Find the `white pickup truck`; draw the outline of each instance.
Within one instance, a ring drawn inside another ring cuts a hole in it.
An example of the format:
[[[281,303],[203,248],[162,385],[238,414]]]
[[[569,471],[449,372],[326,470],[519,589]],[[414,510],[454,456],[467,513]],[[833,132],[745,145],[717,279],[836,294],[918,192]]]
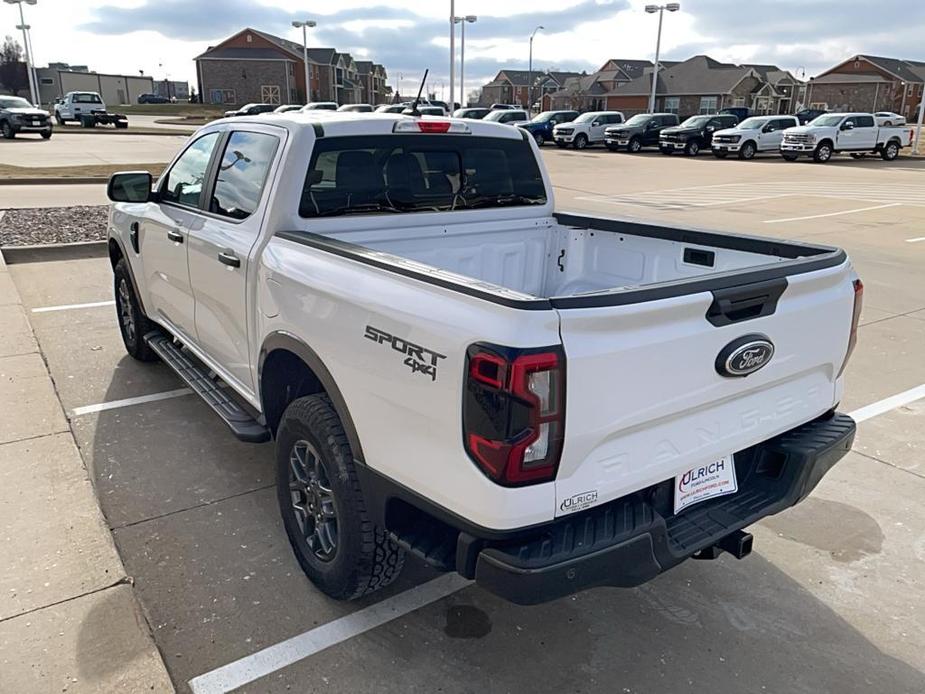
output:
[[[517,603],[538,603],[596,585],[639,585],[689,557],[747,556],[752,539],[742,528],[803,499],[852,444],[855,422],[836,411],[856,333],[863,287],[842,249],[555,212],[550,182],[534,140],[522,129],[482,122],[391,114],[293,113],[225,119],[200,129],[153,186],[149,173],[117,173],[110,181],[109,244],[120,330],[128,353],[140,360],[161,359],[176,370],[243,441],[275,440],[278,498],[286,532],[304,572],[329,596],[352,599],[387,584],[399,574],[406,550]]]
[[[844,152],[858,158],[871,154],[879,154],[886,162],[896,159],[902,148],[911,145],[914,130],[908,127],[892,126],[878,126],[874,115],[869,113],[836,113],[822,115],[805,125],[785,129],[780,146],[781,156],[788,161],[795,161],[802,155],[811,156],[817,163],[826,163],[834,154]]]

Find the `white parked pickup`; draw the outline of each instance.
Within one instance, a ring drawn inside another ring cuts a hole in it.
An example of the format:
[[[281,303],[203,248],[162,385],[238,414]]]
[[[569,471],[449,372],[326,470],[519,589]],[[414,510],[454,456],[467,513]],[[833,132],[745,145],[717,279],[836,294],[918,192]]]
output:
[[[633,586],[646,581],[695,554],[706,559],[724,550],[742,559],[752,548],[746,526],[801,501],[852,445],[855,422],[834,410],[843,397],[844,371],[855,341],[863,288],[844,251],[838,248],[555,212],[552,187],[534,140],[522,129],[481,121],[405,116],[294,112],[218,120],[197,131],[155,184],[146,172],[115,174],[110,181],[109,243],[119,325],[127,352],[139,360],[162,359],[245,441],[275,440],[278,499],[285,529],[300,565],[321,590],[337,598],[357,598],[395,580],[407,551],[521,604],[542,602],[595,585]]]
[[[834,154],[844,152],[857,158],[869,154],[879,154],[884,160],[891,161],[898,156],[902,148],[911,145],[914,130],[907,126],[878,126],[872,113],[831,113],[822,115],[805,125],[786,129],[779,149],[784,159],[794,161],[802,155],[812,156],[815,161],[821,163],[829,161]]]
[[[711,146],[713,154],[718,158],[725,158],[729,153],[737,154],[740,159],[751,160],[758,152],[771,152],[778,153],[784,130],[797,126],[798,122],[795,116],[757,116],[748,118],[734,127],[716,131],[713,135]]]
[[[577,149],[583,149],[587,146],[604,142],[605,130],[608,126],[622,124],[625,118],[621,112],[614,111],[585,112],[570,122],[557,125],[553,128],[553,138],[557,146],[563,148],[570,145]]]

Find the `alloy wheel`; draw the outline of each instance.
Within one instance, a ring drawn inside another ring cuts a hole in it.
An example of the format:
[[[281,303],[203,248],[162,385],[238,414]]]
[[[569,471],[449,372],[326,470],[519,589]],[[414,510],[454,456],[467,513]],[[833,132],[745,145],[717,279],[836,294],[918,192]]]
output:
[[[126,280],[123,277],[120,281],[118,289],[119,314],[124,333],[128,342],[134,342],[135,338],[135,319],[129,291]]]
[[[289,486],[292,508],[303,539],[316,558],[324,562],[330,561],[336,556],[338,534],[337,515],[333,492],[328,474],[320,455],[313,445],[305,440],[299,440],[294,443],[290,453],[289,466]]]

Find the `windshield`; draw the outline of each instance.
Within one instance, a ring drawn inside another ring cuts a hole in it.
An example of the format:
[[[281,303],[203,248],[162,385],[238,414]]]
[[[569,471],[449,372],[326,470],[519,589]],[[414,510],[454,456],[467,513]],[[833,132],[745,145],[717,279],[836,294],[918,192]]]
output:
[[[494,110],[489,113],[485,116],[484,120],[491,121],[497,121],[503,118],[508,119],[513,119],[510,115],[513,111],[510,109],[501,109],[499,110]]]
[[[101,99],[99,95],[95,93],[75,93],[72,99],[73,102],[82,103],[93,103],[98,104],[102,103]]]
[[[444,211],[543,204],[547,199],[542,176],[529,144],[521,139],[478,137],[466,135],[392,134],[393,135],[329,137],[318,140],[307,172],[298,214],[307,218],[347,215],[428,211]]]
[[[627,121],[626,121],[625,125],[630,126],[639,126],[643,125],[648,122],[652,117],[648,114],[638,114],[633,116]]]
[[[755,130],[759,129],[768,122],[767,119],[759,118],[748,118],[743,121],[737,126],[735,126],[739,129],[750,130]]]
[[[532,119],[532,122],[537,123],[544,123],[557,116],[562,115],[561,112],[553,111],[549,111],[547,112],[543,112],[539,114]]]
[[[705,126],[709,121],[711,117],[709,116],[693,116],[684,121],[681,125],[683,127],[692,127],[697,128]]]
[[[838,125],[844,117],[843,115],[822,115],[812,121],[812,125],[827,127]]]
[[[33,108],[33,106],[24,98],[12,96],[4,96],[0,98],[0,108]]]
[[[601,114],[593,112],[581,114],[573,121],[576,123],[583,123],[590,122],[597,118]]]

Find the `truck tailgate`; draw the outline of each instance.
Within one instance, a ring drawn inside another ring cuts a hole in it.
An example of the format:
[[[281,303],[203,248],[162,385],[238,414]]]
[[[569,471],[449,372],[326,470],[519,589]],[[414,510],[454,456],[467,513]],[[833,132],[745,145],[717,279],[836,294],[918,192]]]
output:
[[[847,261],[836,266],[789,276],[772,314],[750,318],[732,310],[725,319],[713,292],[709,291],[621,305],[559,308],[561,335],[567,359],[565,444],[557,478],[557,516],[610,500],[671,478],[695,466],[710,463],[790,429],[831,409],[841,397],[838,375],[846,356],[854,307],[853,271]],[[716,360],[725,347],[747,335],[765,335],[774,347],[773,355],[764,367],[744,377],[721,376]],[[736,288],[744,298],[755,284]]]

